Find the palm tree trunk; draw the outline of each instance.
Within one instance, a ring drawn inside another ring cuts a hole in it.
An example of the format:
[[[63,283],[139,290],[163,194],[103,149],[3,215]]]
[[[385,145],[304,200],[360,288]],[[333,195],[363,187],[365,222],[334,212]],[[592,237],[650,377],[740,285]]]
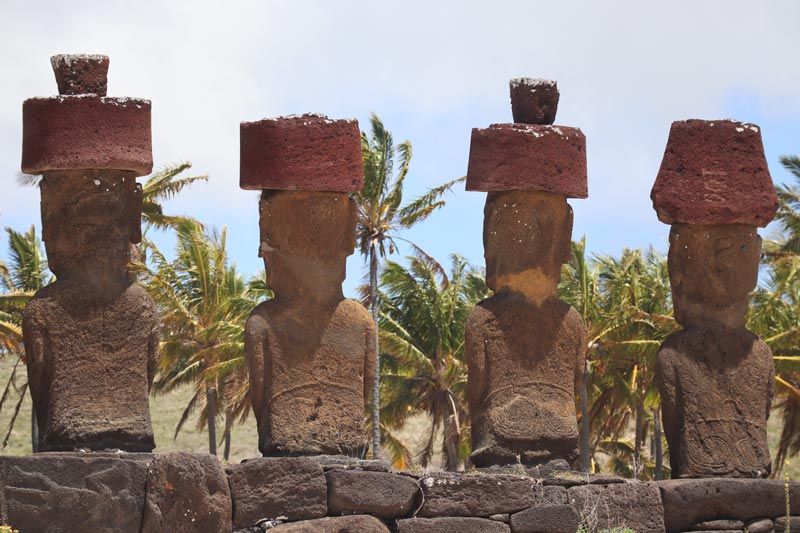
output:
[[[32,449],[32,453],[38,453],[39,435],[39,431],[35,408],[32,405],[31,412],[31,435]]]
[[[445,407],[443,410],[444,412],[442,417],[444,438],[446,457],[446,463],[445,467],[447,471],[453,472],[458,471],[459,462],[458,458],[457,445],[458,434],[453,427],[453,414]],[[449,405],[448,401],[445,405]]]
[[[214,417],[215,409],[215,397],[213,389],[208,385],[206,385],[207,415],[207,420],[209,436],[209,453],[213,455],[217,455],[216,444],[216,438],[215,415]]]
[[[224,443],[224,448],[223,457],[225,461],[229,461],[231,442],[231,432],[232,424],[231,419],[232,415],[230,410],[226,410],[225,425],[225,431],[226,431]]]
[[[644,439],[644,429],[643,425],[644,413],[644,408],[643,401],[639,401],[636,406],[635,419],[634,459],[634,474],[637,478],[642,468],[641,459],[641,451]]]
[[[654,430],[655,452],[655,470],[654,479],[658,480],[662,479],[663,455],[661,437],[661,432],[660,409],[655,407],[654,412]]]
[[[589,361],[586,361],[580,393],[581,418],[580,445],[580,463],[581,467],[584,472],[589,472],[591,467],[590,462],[590,438],[589,440],[590,424],[588,410],[588,383],[590,367]]]
[[[372,316],[375,323],[375,337],[374,341],[375,349],[375,365],[372,398],[372,415],[373,433],[372,438],[373,442],[372,459],[380,459],[380,401],[379,397],[380,385],[380,357],[378,323],[379,306],[378,299],[378,260],[376,246],[374,242],[370,246],[369,250],[370,270],[370,304]]]

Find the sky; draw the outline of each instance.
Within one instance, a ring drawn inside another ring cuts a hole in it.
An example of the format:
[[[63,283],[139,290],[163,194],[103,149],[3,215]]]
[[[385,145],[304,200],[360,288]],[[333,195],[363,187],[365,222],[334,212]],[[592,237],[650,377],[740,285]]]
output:
[[[0,225],[22,230],[39,222],[38,190],[16,185],[21,153],[21,107],[24,99],[58,93],[48,58],[56,53],[102,53],[111,57],[108,96],[138,96],[152,100],[153,154],[156,167],[189,159],[194,173],[209,173],[209,182],[197,185],[166,205],[168,213],[194,215],[210,227],[227,228],[230,256],[248,277],[263,267],[258,256],[258,193],[238,188],[239,122],[306,112],[322,112],[333,118],[355,118],[367,130],[371,111],[377,113],[397,141],[410,140],[414,152],[404,194],[409,200],[442,183],[466,174],[471,129],[511,120],[508,81],[516,76],[556,79],[561,95],[556,124],[581,128],[587,139],[589,199],[571,201],[575,211],[574,238],[586,235],[589,252],[617,255],[625,247],[666,249],[668,227],[658,222],[649,197],[672,121],[692,118],[713,119],[732,118],[760,125],[768,163],[775,183],[792,181],[777,160],[781,154],[800,153],[800,3],[794,0],[757,2],[736,0],[651,2],[633,1],[437,1],[371,2],[348,0],[237,1],[27,1],[3,0],[0,4],[0,46],[5,52],[0,67]],[[482,218],[485,193],[465,192],[461,186],[447,197],[447,205],[417,227],[401,234],[444,263],[452,252],[462,254],[477,266],[483,266]],[[366,265],[356,254],[348,262],[347,295],[354,295]],[[0,235],[0,256],[5,255],[5,234]],[[170,248],[169,238],[155,238],[162,247]]]

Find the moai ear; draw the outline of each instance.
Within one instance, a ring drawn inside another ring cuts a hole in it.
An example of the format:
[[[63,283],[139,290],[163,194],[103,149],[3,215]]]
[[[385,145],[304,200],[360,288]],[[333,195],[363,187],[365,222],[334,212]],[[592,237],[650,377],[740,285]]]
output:
[[[572,253],[571,245],[571,241],[574,219],[574,215],[572,207],[567,202],[567,207],[568,211],[566,216],[566,220],[564,226],[564,235],[562,239],[562,263],[566,264],[570,262]]]
[[[348,196],[349,218],[349,225],[348,227],[351,234],[351,239],[353,243],[353,250],[356,246],[356,233],[358,218],[358,214],[356,201],[352,198]]]
[[[143,206],[143,193],[142,184],[136,183],[129,213],[130,218],[129,222],[130,226],[130,242],[133,244],[138,244],[142,241],[141,221]]]

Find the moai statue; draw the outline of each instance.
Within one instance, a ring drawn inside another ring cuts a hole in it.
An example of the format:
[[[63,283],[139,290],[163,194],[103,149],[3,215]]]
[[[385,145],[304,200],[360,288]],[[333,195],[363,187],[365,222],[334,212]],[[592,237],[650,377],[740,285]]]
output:
[[[575,400],[584,371],[586,329],[577,311],[556,297],[561,267],[570,260],[573,213],[566,199],[588,197],[585,138],[580,129],[553,125],[559,96],[555,81],[517,78],[510,82],[514,124],[495,124],[485,129],[473,129],[466,188],[472,191],[487,191],[483,236],[486,264],[486,282],[495,294],[477,305],[466,326],[466,354],[468,365],[468,399],[472,422],[472,463],[479,467],[510,464],[536,465],[558,460],[574,461],[579,455]]]
[[[675,318],[684,329],[667,337],[657,356],[656,381],[661,395],[664,431],[669,444],[672,478],[733,476],[766,477],[771,470],[766,427],[773,395],[774,367],[771,351],[765,343],[745,328],[749,293],[756,287],[762,242],[755,228],[766,226],[776,213],[778,202],[765,159],[759,127],[730,120],[673,122],[661,167],[651,194],[659,220],[671,225],[668,264]]]
[[[95,55],[58,55],[51,59],[61,95],[54,97],[27,99],[23,105],[23,172],[40,175],[42,233],[50,269],[58,280],[37,292],[24,312],[23,328],[29,382],[39,430],[38,451],[118,449],[133,452],[150,452],[155,446],[150,418],[148,396],[156,368],[159,336],[157,310],[150,296],[127,276],[131,244],[141,240],[142,189],[135,179],[152,171],[150,101],[141,99],[105,97],[108,57]]]
[[[359,128],[355,120],[331,120],[322,115],[310,114],[241,123],[241,157],[240,186],[245,189],[263,190],[260,203],[261,256],[264,260],[268,283],[275,297],[257,306],[246,324],[245,353],[249,365],[251,398],[258,425],[259,449],[265,456],[335,454],[362,456],[368,447],[364,410],[374,373],[374,323],[370,314],[358,301],[343,298],[341,285],[345,277],[346,258],[355,251],[356,205],[348,194],[360,190],[363,182]]]

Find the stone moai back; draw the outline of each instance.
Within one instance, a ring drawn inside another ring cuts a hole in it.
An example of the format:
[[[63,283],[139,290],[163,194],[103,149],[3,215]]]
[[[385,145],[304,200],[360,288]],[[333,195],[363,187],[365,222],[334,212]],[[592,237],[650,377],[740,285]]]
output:
[[[246,324],[245,353],[249,365],[251,398],[258,425],[260,451],[265,455],[295,455],[340,454],[362,456],[368,448],[364,409],[374,372],[374,321],[361,303],[343,297],[341,286],[345,276],[346,258],[355,251],[356,206],[348,194],[361,190],[363,178],[358,124],[353,120],[332,120],[320,115],[310,114],[241,123],[241,154],[240,187],[262,191],[260,206],[261,243],[258,254],[264,259],[268,283],[275,297],[257,306]]]
[[[95,55],[59,55],[51,59],[61,95],[26,100],[23,105],[22,172],[40,175],[42,231],[50,269],[58,280],[37,292],[24,312],[23,327],[29,382],[39,430],[39,451],[118,449],[139,452],[150,451],[155,447],[150,418],[148,396],[156,366],[158,346],[158,315],[153,301],[143,289],[129,280],[127,268],[131,246],[141,240],[142,191],[135,178],[152,170],[149,100],[105,97],[108,57]]]
[[[675,318],[684,329],[667,337],[657,356],[656,381],[661,395],[664,431],[669,444],[672,477],[708,477],[729,476],[766,477],[771,470],[766,428],[774,387],[774,365],[769,347],[745,327],[749,296],[757,283],[761,243],[756,228],[766,226],[775,214],[779,203],[765,160],[759,127],[730,120],[688,120],[673,123],[658,176],[651,195],[659,220],[671,226],[668,264]]]
[[[586,198],[587,190],[585,138],[580,129],[553,125],[559,96],[555,81],[517,78],[510,83],[514,124],[496,124],[472,131],[466,190],[488,192],[484,214],[484,240],[487,284],[495,294],[478,305],[470,317],[466,329],[466,354],[468,365],[468,399],[472,424],[472,463],[479,467],[520,463],[534,465],[561,460],[572,462],[578,457],[578,433],[574,398],[585,367],[585,328],[577,311],[556,297],[561,266],[571,258],[572,211],[566,198]]]

